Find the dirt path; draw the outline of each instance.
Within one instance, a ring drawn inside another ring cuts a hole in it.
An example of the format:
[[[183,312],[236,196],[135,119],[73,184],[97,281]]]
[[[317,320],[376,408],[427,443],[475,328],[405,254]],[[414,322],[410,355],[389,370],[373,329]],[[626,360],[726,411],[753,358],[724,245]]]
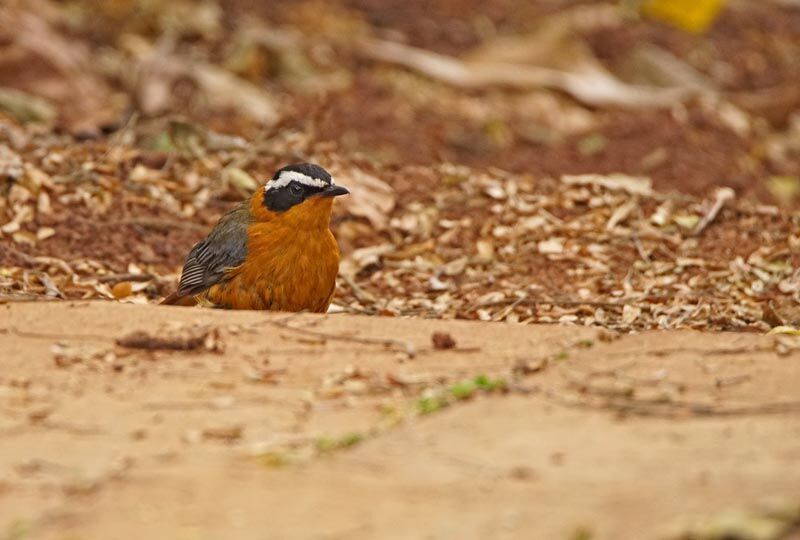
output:
[[[278,538],[560,538],[624,539],[661,538],[734,511],[732,527],[762,526],[777,532],[798,515],[789,513],[777,521],[757,517],[766,508],[797,506],[800,496],[800,351],[771,337],[732,334],[652,333],[618,338],[582,328],[333,316],[294,316],[95,303],[37,303],[0,306],[0,539]],[[113,341],[134,331],[171,340],[207,335],[188,352],[146,351],[115,346]],[[445,331],[457,342],[454,350],[433,349],[430,332]]]

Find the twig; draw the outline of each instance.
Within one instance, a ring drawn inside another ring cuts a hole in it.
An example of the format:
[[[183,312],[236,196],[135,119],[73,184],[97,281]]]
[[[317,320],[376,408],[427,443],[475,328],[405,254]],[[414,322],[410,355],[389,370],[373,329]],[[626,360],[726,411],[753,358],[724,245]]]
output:
[[[24,260],[27,264],[34,265],[41,265],[56,266],[62,269],[66,273],[74,276],[75,272],[70,265],[61,259],[45,256],[32,256],[17,249],[12,246],[6,246],[7,250]]]
[[[643,261],[649,264],[652,262],[650,257],[647,253],[638,235],[633,235],[632,238],[635,246],[639,254]]]
[[[713,348],[704,348],[682,347],[666,348],[650,351],[644,351],[640,349],[636,349],[619,351],[612,351],[607,354],[610,356],[628,356],[632,355],[637,356],[650,355],[658,357],[668,356],[674,354],[686,353],[706,355],[731,355],[748,353],[767,352],[773,351],[773,348],[768,346],[741,346],[737,347],[732,347],[715,349]]]
[[[23,302],[46,301],[53,301],[58,299],[44,294],[30,293],[13,293],[11,294],[0,294],[0,303],[13,302]]]
[[[138,122],[140,115],[138,111],[134,111],[128,115],[123,126],[110,137],[106,150],[101,157],[101,161],[104,161],[110,154],[114,150],[122,146],[123,144],[123,140],[127,134],[134,130]]]
[[[98,228],[115,227],[113,226],[128,225],[139,226],[152,229],[163,232],[167,232],[177,228],[190,230],[207,232],[208,227],[202,225],[194,222],[182,219],[175,219],[144,217],[137,217],[125,218],[110,222],[105,223],[86,218],[76,217],[75,219],[79,221]]]
[[[64,422],[54,422],[46,421],[32,425],[36,426],[37,425],[45,427],[49,429],[60,430],[73,435],[83,436],[96,435],[100,435],[105,433],[105,430],[94,426],[85,426]]]
[[[748,374],[739,375],[715,379],[715,387],[720,388],[728,387],[736,385],[752,380],[752,375]]]
[[[226,409],[228,405],[221,405],[213,399],[205,400],[190,400],[172,400],[150,401],[144,402],[140,405],[145,409],[152,410],[217,410]],[[288,405],[289,400],[275,399],[261,395],[258,396],[240,397],[235,400],[235,404],[237,408],[250,407],[262,407],[266,404]]]
[[[789,401],[731,405],[727,406],[682,400],[657,400],[649,401],[603,396],[600,400],[568,399],[556,392],[544,391],[545,396],[561,405],[574,408],[593,409],[606,409],[622,414],[631,414],[637,416],[671,418],[685,414],[708,417],[717,416],[734,416],[780,414],[800,412],[800,401]]]
[[[626,220],[630,215],[638,206],[638,199],[634,196],[615,210],[607,222],[605,228],[608,231],[612,231],[620,223]]]
[[[714,197],[714,201],[712,205],[706,213],[701,219],[691,233],[691,235],[696,236],[698,235],[715,219],[726,202],[735,198],[735,192],[730,187],[723,187],[715,190]]]
[[[395,42],[378,39],[370,39],[362,42],[356,51],[362,55],[375,60],[403,66],[434,79],[460,88],[511,87],[520,89],[545,88],[559,90],[586,104],[593,105],[649,106],[658,105],[664,106],[680,101],[690,94],[690,89],[678,87],[661,88],[630,85],[618,79],[591,61],[581,63],[574,71],[565,71],[520,63],[500,62],[463,61],[457,58]]]
[[[377,310],[373,308],[358,308],[353,306],[342,304],[334,304],[339,308],[346,312],[351,313],[366,315],[375,315],[377,312]],[[329,313],[330,316],[336,313]],[[406,315],[405,311],[403,314]]]
[[[277,327],[306,335],[324,339],[374,345],[379,345],[388,348],[393,348],[402,352],[410,358],[416,357],[417,352],[413,344],[407,341],[389,338],[374,338],[332,334],[323,332],[290,326],[282,321],[268,320],[267,323]]]
[[[488,307],[505,306],[510,304],[515,306],[520,305],[524,305],[537,307],[540,305],[552,305],[570,307],[578,307],[582,306],[612,308],[622,308],[626,305],[647,305],[647,302],[640,301],[622,302],[597,301],[585,300],[576,300],[570,299],[564,300],[546,299],[516,298],[493,301],[487,301],[475,303],[466,310],[468,311],[483,307]]]
[[[617,376],[621,372],[633,367],[638,363],[638,359],[634,359],[622,363],[617,366],[607,368],[603,368],[587,372],[582,374],[587,379],[595,377],[608,376]],[[562,368],[562,372],[566,375],[570,371],[568,378],[577,376],[577,372],[576,372]]]
[[[344,273],[340,273],[339,276],[350,288],[352,292],[356,299],[362,302],[369,304],[375,304],[375,299],[372,295],[368,293],[362,288],[352,279],[348,275]]]
[[[507,317],[513,310],[525,300],[525,298],[521,297],[504,308],[497,313],[492,317],[492,321],[497,322],[501,321]]]
[[[108,341],[112,339],[111,337],[94,334],[65,334],[38,332],[26,331],[20,330],[15,327],[10,327],[8,328],[0,328],[0,333],[10,333],[23,338],[54,340],[79,340],[102,341]]]
[[[125,281],[138,282],[142,282],[149,281],[155,278],[155,276],[151,274],[125,273],[118,274],[111,274],[103,276],[96,280],[100,283],[113,283]]]

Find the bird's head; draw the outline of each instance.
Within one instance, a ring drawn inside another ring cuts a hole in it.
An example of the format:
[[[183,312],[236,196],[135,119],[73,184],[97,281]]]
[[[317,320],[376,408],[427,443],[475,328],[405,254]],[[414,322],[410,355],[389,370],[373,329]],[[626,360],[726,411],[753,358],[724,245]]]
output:
[[[329,173],[319,165],[308,163],[299,163],[286,166],[278,170],[271,180],[267,182],[259,194],[261,210],[275,218],[279,217],[299,227],[322,225],[327,227],[334,197],[350,193],[345,187],[337,186]]]

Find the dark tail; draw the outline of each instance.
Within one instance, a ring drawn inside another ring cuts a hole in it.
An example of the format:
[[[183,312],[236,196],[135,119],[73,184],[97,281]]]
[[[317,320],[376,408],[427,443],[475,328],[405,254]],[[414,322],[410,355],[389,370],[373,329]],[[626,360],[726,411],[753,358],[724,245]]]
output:
[[[176,291],[168,296],[159,303],[162,305],[193,306],[197,304],[196,299],[192,296],[180,296]]]

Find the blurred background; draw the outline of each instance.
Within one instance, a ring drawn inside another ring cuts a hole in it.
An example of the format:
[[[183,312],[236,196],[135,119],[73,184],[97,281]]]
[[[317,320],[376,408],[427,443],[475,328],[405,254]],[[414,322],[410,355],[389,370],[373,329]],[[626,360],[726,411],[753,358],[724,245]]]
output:
[[[509,0],[156,1],[152,0],[69,1],[5,0],[0,9],[0,213],[5,213],[0,263],[9,268],[6,289],[47,291],[37,279],[21,286],[19,269],[39,265],[29,257],[50,257],[69,262],[76,274],[145,272],[158,277],[147,289],[121,289],[112,296],[140,293],[151,301],[173,284],[184,254],[232,203],[248,195],[280,165],[297,160],[317,160],[357,189],[335,217],[334,228],[350,260],[344,267],[351,279],[342,285],[352,309],[391,313],[442,313],[431,307],[444,292],[461,291],[461,275],[498,287],[504,271],[525,280],[508,288],[526,288],[533,279],[545,293],[630,294],[622,283],[633,261],[675,260],[682,250],[637,244],[642,238],[666,244],[646,230],[591,271],[611,276],[609,283],[563,283],[573,235],[582,256],[600,257],[589,236],[564,223],[581,214],[587,226],[623,224],[633,215],[682,241],[704,215],[718,187],[732,187],[735,197],[769,209],[749,216],[726,212],[706,236],[685,246],[687,256],[710,254],[727,262],[748,256],[759,246],[778,237],[775,253],[791,252],[800,187],[800,12],[796,0],[617,1]],[[657,192],[685,194],[680,212],[652,200],[635,210],[623,200],[592,199],[586,188],[564,192],[563,175],[612,173],[647,179]],[[74,279],[57,294],[112,294],[114,278],[82,289]],[[499,276],[487,276],[487,261],[508,263]],[[384,301],[387,286],[393,297],[417,297],[418,304]],[[450,316],[495,317],[470,309]],[[777,236],[767,241],[759,232],[770,230]],[[444,272],[442,264],[465,260]],[[389,268],[384,254],[394,252]]]
[[[0,86],[4,87],[0,110],[15,119],[46,121],[86,139],[117,130],[135,114],[142,120],[178,114],[216,130],[264,140],[292,131],[303,134],[305,146],[328,142],[344,155],[360,154],[384,165],[430,164],[445,161],[543,175],[583,172],[648,173],[659,186],[699,194],[720,183],[765,199],[788,197],[771,178],[798,175],[797,148],[783,139],[796,131],[800,104],[800,11],[791,1],[621,2],[477,0],[191,1],[124,0],[55,2],[9,0],[0,11]],[[433,65],[438,57],[416,57],[415,52],[467,61],[462,74],[452,77],[452,65]],[[420,49],[383,50],[384,40]],[[165,142],[156,135],[143,143],[156,149]],[[555,73],[527,73],[534,67],[550,69]],[[631,91],[627,85],[644,85],[648,90]],[[688,90],[665,94],[663,88]]]

